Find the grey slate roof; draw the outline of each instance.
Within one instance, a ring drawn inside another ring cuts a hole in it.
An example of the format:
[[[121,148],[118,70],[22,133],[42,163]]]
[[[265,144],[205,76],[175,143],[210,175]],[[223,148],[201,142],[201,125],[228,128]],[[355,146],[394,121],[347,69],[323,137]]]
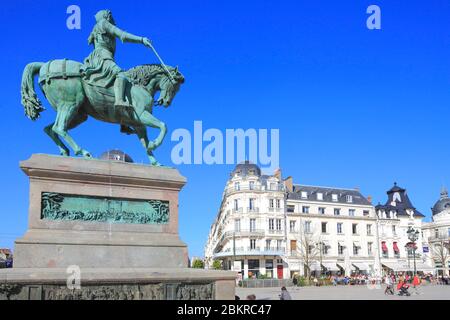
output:
[[[324,202],[332,202],[336,203],[349,204],[346,199],[347,194],[348,195],[352,196],[352,200],[351,204],[362,205],[372,205],[358,190],[354,189],[347,189],[328,187],[313,186],[301,185],[293,185],[293,192],[288,192],[288,199],[299,200],[304,200]],[[302,190],[307,192],[307,199],[303,199],[301,195]],[[317,193],[323,193],[323,200],[317,200]],[[338,198],[338,201],[332,201],[332,194],[337,194]]]
[[[387,216],[391,210],[396,211],[398,216],[406,216],[408,215],[406,211],[408,209],[414,210],[414,216],[419,217],[426,217],[415,208],[412,204],[407,194],[406,189],[397,186],[397,183],[394,183],[394,187],[387,191],[388,199],[385,205],[380,204],[376,206],[376,210],[385,209]],[[397,192],[400,196],[400,202],[396,197],[394,200],[394,196]],[[392,205],[392,202],[395,202],[395,206]]]

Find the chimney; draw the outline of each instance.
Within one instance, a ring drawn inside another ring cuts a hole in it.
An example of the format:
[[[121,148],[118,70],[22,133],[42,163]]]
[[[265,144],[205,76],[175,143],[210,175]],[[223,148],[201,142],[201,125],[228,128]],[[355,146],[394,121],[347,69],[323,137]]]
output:
[[[280,180],[280,182],[282,178],[281,177],[281,168],[279,168],[275,170],[274,175],[274,176]]]
[[[371,195],[370,194],[367,198],[368,202],[371,204],[372,204],[372,200],[373,200]]]
[[[293,178],[290,176],[288,177],[284,180],[286,188],[286,191],[291,192],[293,192]]]

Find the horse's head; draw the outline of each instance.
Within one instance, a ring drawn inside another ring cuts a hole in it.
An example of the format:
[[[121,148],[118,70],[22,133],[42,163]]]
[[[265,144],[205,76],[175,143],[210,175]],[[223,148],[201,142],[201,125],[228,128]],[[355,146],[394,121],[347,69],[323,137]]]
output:
[[[173,100],[180,87],[184,82],[184,76],[178,71],[178,67],[174,68],[168,67],[170,73],[170,77],[166,72],[161,78],[159,83],[160,93],[159,97],[156,103],[158,105],[162,105],[165,107],[169,107]]]

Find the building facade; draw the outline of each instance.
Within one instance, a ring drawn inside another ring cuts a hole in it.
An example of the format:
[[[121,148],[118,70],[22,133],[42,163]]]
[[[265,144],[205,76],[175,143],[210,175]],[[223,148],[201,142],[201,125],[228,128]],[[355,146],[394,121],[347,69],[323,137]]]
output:
[[[372,206],[370,197],[364,197],[358,189],[350,189],[294,184],[292,177],[282,180],[280,170],[271,176],[262,175],[259,167],[249,162],[245,162],[236,166],[226,184],[219,213],[211,227],[205,250],[206,265],[211,267],[213,260],[220,260],[224,269],[238,271],[242,278],[262,277],[283,279],[290,278],[295,274],[302,275],[336,274],[349,275],[360,273],[380,276],[387,272],[413,271],[414,254],[405,247],[411,242],[408,237],[408,230],[412,227],[420,234],[424,216],[413,207],[406,190],[395,185],[387,193],[388,199],[385,205]],[[416,242],[415,261],[417,270],[427,272],[431,271],[431,265],[424,252],[421,235]]]
[[[443,188],[441,191],[440,198],[435,204],[432,209],[432,221],[423,225],[423,237],[425,256],[429,264],[431,264],[440,275],[448,276],[450,267],[450,200],[447,189]]]
[[[376,208],[379,241],[380,245],[380,260],[382,269],[386,272],[402,272],[414,270],[414,265],[417,271],[426,272],[433,272],[432,267],[427,260],[424,251],[422,240],[422,222],[424,215],[417,210],[413,205],[407,193],[407,190],[400,187],[395,183],[393,187],[387,191],[388,200],[384,205],[378,204]],[[417,234],[417,239],[415,243],[416,250],[413,249],[414,245],[409,237],[408,231],[412,228]]]

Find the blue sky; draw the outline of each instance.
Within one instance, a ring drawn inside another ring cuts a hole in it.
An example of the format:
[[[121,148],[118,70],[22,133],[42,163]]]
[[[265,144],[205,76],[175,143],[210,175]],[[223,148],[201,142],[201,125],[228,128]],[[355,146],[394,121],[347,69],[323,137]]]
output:
[[[0,140],[3,153],[0,162],[2,182],[0,193],[2,208],[0,223],[0,247],[12,247],[14,239],[24,233],[27,226],[28,180],[18,167],[19,161],[29,158],[32,153],[57,153],[57,148],[41,129],[54,120],[55,112],[49,107],[34,124],[24,116],[20,100],[20,80],[24,66],[29,62],[65,58],[82,61],[92,48],[87,45],[87,38],[94,24],[94,15],[99,9],[110,8],[119,27],[150,38],[167,64],[178,66],[187,79],[170,108],[155,110],[155,115],[169,125],[169,131],[178,128],[192,129],[194,120],[202,120],[204,128],[275,128],[280,129],[280,163],[284,176],[292,175],[297,183],[360,188],[364,195],[372,195],[375,203],[386,201],[385,191],[396,181],[407,190],[415,206],[430,218],[430,208],[437,199],[442,185],[450,186],[449,158],[450,72],[450,1],[361,1],[202,1],[129,1],[125,3],[106,1],[42,1],[7,1],[1,4],[2,45],[0,65],[2,71],[0,108],[2,117]],[[233,165],[179,165],[178,170],[189,179],[180,196],[180,235],[189,246],[190,255],[202,255],[209,228],[218,210],[223,188]],[[95,155],[112,148],[123,149],[138,162],[147,161],[137,138],[120,134],[117,126],[90,120],[72,132],[77,141]],[[119,43],[116,54],[117,63],[125,69],[140,64],[157,62],[155,56],[142,45]],[[372,4],[380,5],[382,15],[382,30],[366,29],[366,8]],[[75,3],[81,7],[81,30],[66,29],[66,7]],[[156,154],[161,162],[170,165],[170,151],[175,144],[169,136]],[[153,138],[158,132],[149,130]]]

